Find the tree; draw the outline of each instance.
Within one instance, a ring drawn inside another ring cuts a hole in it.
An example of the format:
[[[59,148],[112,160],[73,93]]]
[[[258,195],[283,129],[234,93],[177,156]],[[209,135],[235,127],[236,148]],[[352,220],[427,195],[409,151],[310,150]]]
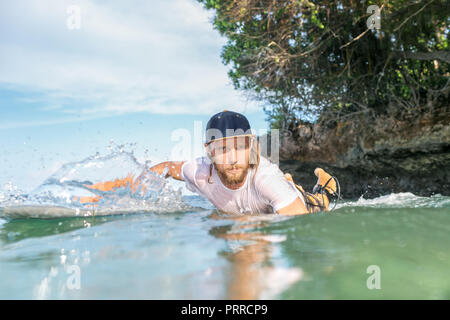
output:
[[[450,8],[445,0],[414,1],[408,0],[398,0],[379,2],[359,0],[324,1],[306,0],[198,0],[207,8],[215,11],[213,23],[215,28],[229,40],[222,50],[223,63],[230,66],[229,75],[235,87],[251,93],[254,98],[267,102],[266,112],[272,120],[304,118],[337,119],[361,113],[375,115],[390,113],[411,114],[442,106],[448,108],[448,95],[450,90],[449,73],[448,29]],[[371,28],[373,22],[381,22],[381,28]],[[370,5],[378,10],[366,12]],[[381,20],[375,20],[378,13]]]

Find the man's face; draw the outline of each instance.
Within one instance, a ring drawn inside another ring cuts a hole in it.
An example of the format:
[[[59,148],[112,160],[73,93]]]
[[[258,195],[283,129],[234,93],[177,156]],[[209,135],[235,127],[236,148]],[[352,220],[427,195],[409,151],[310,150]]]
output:
[[[212,142],[210,147],[212,150],[211,154],[216,170],[223,181],[229,184],[238,184],[242,183],[247,175],[249,166],[250,142],[250,137],[233,137]]]

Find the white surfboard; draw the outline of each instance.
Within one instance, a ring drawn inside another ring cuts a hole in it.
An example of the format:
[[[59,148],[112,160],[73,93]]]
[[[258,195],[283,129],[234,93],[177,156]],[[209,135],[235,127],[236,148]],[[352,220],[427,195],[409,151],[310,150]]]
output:
[[[77,209],[73,209],[57,206],[13,206],[0,208],[0,217],[15,219],[30,218],[37,218],[44,219],[53,218],[76,217],[83,217],[102,216],[126,214],[136,213],[136,210],[97,210]],[[145,210],[141,210],[141,212]]]
[[[16,206],[0,207],[0,218],[21,219],[33,218],[48,219],[55,218],[78,217],[112,216],[113,215],[128,215],[140,213],[165,213],[178,212],[201,211],[205,210],[205,208],[197,207],[189,207],[182,209],[177,209],[171,210],[168,208],[162,206],[158,206],[146,208],[130,208],[100,209],[102,210],[90,209],[76,209],[59,206],[43,206],[29,205],[27,206],[24,205],[20,206]]]

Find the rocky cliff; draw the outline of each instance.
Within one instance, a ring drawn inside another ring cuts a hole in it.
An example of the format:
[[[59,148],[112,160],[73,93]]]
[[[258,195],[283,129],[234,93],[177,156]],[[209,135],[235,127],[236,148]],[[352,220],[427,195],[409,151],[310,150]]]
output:
[[[368,198],[396,192],[411,192],[418,195],[429,196],[433,194],[450,195],[450,115],[448,109],[443,111],[417,116],[405,117],[401,120],[390,117],[378,117],[376,121],[370,121],[363,118],[342,121],[330,127],[317,124],[301,123],[287,135],[281,138],[280,159],[280,167],[282,171],[291,173],[297,183],[310,190],[316,181],[313,171],[315,167],[321,166],[339,179],[344,197],[349,198],[363,197]]]

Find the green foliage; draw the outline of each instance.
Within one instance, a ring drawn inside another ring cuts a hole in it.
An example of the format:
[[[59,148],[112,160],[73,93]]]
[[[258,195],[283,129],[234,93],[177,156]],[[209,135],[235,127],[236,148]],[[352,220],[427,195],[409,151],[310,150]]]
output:
[[[446,0],[413,1],[409,0],[375,1],[255,0],[198,0],[208,9],[215,10],[214,27],[229,40],[222,50],[222,61],[230,67],[229,75],[235,87],[252,93],[255,98],[267,103],[266,111],[276,127],[281,122],[299,118],[310,118],[333,119],[359,113],[376,114],[391,112],[411,112],[439,105],[448,105],[449,77],[448,31],[450,8]],[[365,12],[371,3],[381,7],[381,29],[367,30],[367,21],[372,14]]]

